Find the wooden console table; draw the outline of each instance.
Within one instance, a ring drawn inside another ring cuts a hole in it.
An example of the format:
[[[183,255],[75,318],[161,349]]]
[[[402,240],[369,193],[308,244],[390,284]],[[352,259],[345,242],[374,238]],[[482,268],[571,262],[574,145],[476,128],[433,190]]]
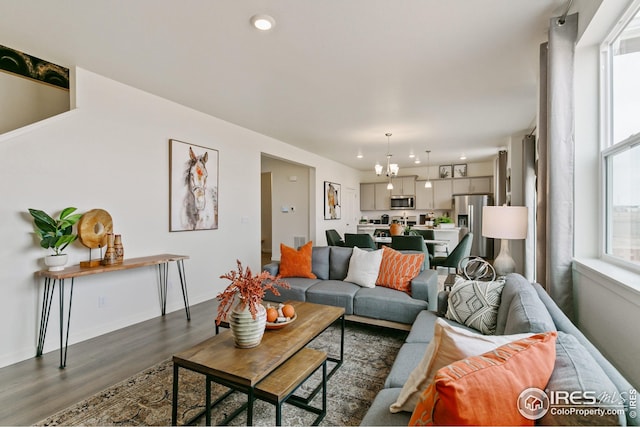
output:
[[[190,256],[166,254],[126,259],[121,263],[107,266],[88,267],[84,268],[77,265],[71,266],[61,271],[54,271],[42,270],[35,273],[36,277],[44,277],[44,283],[42,308],[40,320],[38,343],[36,357],[42,356],[52,301],[56,284],[58,281],[60,334],[60,368],[65,368],[66,364],[70,319],[73,293],[74,279],[79,277],[150,266],[158,266],[161,303],[161,312],[164,317],[166,313],[166,305],[168,281],[168,268],[169,262],[175,261],[177,266],[181,285],[187,320],[190,321],[190,314],[185,272],[183,262]],[[65,279],[71,279],[71,284],[68,305],[65,335],[65,300],[64,291]]]

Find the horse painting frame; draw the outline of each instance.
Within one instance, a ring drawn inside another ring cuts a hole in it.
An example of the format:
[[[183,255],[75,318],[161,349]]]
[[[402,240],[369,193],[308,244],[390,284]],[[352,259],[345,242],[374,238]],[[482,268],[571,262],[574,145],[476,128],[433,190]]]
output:
[[[170,210],[170,221],[169,228],[171,232],[178,231],[213,230],[218,228],[218,210],[219,154],[218,150],[188,143],[170,138],[169,142]]]
[[[324,220],[337,220],[341,219],[341,186],[340,184],[327,181],[324,181]]]

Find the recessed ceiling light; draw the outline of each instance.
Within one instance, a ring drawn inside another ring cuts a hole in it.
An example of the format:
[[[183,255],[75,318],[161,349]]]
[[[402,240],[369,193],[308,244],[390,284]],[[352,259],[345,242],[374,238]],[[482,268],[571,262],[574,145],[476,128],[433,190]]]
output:
[[[274,18],[268,15],[253,15],[250,21],[253,26],[259,30],[266,31],[271,30],[275,26],[275,22]]]
[[[418,158],[417,157],[414,161],[415,164],[420,164],[421,162],[422,161]]]
[[[363,154],[359,153],[357,155],[358,160],[359,159],[363,158]]]
[[[410,155],[409,153],[409,158],[414,158],[415,156],[415,154],[411,153]]]
[[[466,160],[467,158],[465,154],[463,152],[459,158],[461,160]]]

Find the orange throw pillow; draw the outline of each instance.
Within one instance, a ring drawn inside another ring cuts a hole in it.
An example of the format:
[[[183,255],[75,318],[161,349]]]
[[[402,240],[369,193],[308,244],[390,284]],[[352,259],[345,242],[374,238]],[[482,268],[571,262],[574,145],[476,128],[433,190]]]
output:
[[[439,370],[430,386],[426,389],[412,415],[409,425],[534,425],[534,421],[523,417],[518,408],[519,395],[527,389],[533,387],[544,390],[554,368],[556,355],[555,346],[557,332],[553,331],[534,335],[502,346],[478,356],[473,356],[453,363]]]
[[[411,294],[411,289],[410,284],[411,280],[419,274],[424,261],[424,254],[405,254],[383,245],[383,254],[378,276],[376,281],[376,285],[390,288],[402,291]]]
[[[298,250],[287,246],[281,243],[280,245],[281,259],[279,269],[279,275],[284,278],[289,277],[318,278],[312,271],[312,241],[309,241]]]

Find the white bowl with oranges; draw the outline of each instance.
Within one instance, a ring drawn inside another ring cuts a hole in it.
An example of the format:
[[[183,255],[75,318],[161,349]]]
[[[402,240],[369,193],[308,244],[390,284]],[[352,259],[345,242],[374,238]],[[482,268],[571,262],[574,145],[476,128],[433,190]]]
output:
[[[293,322],[297,317],[294,307],[290,304],[279,303],[277,307],[271,304],[266,304],[266,329],[279,329]]]

